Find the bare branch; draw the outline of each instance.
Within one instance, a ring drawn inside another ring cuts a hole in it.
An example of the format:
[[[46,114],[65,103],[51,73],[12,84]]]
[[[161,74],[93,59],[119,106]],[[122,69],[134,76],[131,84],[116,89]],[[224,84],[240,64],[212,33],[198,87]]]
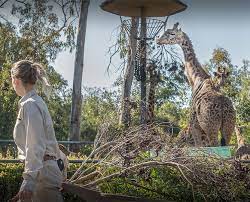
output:
[[[75,8],[78,18],[79,16],[80,15],[78,10],[79,6],[77,8],[77,1],[75,0],[74,3]]]
[[[107,181],[115,177],[119,176],[123,174],[127,171],[131,171],[135,172],[135,170],[138,170],[145,167],[154,166],[173,165],[172,166],[176,164],[172,162],[167,162],[163,163],[155,161],[148,161],[150,162],[140,163],[142,164],[137,164],[137,165],[126,168],[124,168],[124,169],[120,171],[104,177],[96,180],[96,181],[91,182],[86,185],[83,186],[90,187],[95,186],[105,181]]]
[[[10,0],[6,0],[4,1],[0,4],[0,8],[3,8],[4,4],[8,2]]]
[[[26,4],[26,1],[16,0],[15,1],[22,4]]]
[[[216,195],[226,200],[231,201],[235,198],[232,183],[238,183],[239,175],[245,177],[244,183],[249,187],[249,170],[237,162],[230,160],[221,158],[220,156],[209,154],[205,150],[197,148],[196,153],[190,148],[179,148],[179,140],[174,138],[167,134],[161,133],[160,127],[173,124],[168,122],[163,124],[162,123],[130,128],[120,133],[113,132],[108,128],[111,124],[104,124],[99,132],[94,149],[87,159],[92,159],[97,153],[99,156],[99,161],[88,165],[84,162],[68,182],[79,184],[84,187],[97,188],[95,187],[105,182],[117,183],[117,181],[112,179],[118,178],[124,180],[124,183],[128,183],[142,189],[156,193],[160,195],[164,196],[164,191],[159,190],[155,191],[145,184],[140,184],[140,178],[145,182],[149,173],[155,168],[168,171],[168,168],[175,170],[179,178],[187,187],[191,189],[194,201],[197,191],[198,191],[205,201],[209,201],[209,193],[207,193],[207,186],[211,186]],[[139,178],[138,183],[130,180],[135,178]],[[129,164],[123,164],[127,160]]]
[[[1,15],[0,14],[0,18],[4,20],[5,22],[11,24],[10,22],[5,16]]]
[[[62,30],[70,25],[72,25],[77,18],[78,17],[73,18],[70,22],[70,20],[72,17],[71,15],[67,16],[66,10],[65,10],[67,5],[71,2],[70,1],[66,1],[65,4],[63,0],[61,0],[61,5],[58,1],[54,0],[53,2],[54,2],[60,7],[63,14],[63,20],[64,18],[62,26],[57,30],[55,31],[50,35],[43,38],[40,42],[42,44],[49,43],[52,39],[53,41],[53,38],[59,35]]]
[[[108,72],[110,68],[111,63],[112,65],[112,60],[115,55],[119,52],[119,49],[118,49],[113,52],[115,53],[112,53],[109,59],[109,63],[107,69]]]

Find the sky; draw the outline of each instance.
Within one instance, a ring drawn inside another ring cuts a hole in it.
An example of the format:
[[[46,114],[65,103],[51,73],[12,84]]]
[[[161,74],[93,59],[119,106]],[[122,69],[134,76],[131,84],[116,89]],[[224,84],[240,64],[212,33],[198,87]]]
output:
[[[179,22],[180,26],[184,32],[188,34],[192,42],[198,59],[202,65],[210,59],[214,48],[223,47],[230,53],[233,65],[241,65],[243,59],[250,59],[250,0],[190,0],[183,0],[182,2],[188,5],[187,10],[169,17],[167,28],[172,28],[174,23]],[[112,68],[109,75],[106,70],[109,62],[108,48],[113,44],[116,38],[112,34],[116,27],[120,25],[120,20],[119,16],[103,11],[99,6],[103,0],[91,0],[89,10],[85,46],[84,66],[83,77],[83,85],[90,87],[102,87],[111,88],[119,73],[116,68]],[[68,82],[70,87],[72,87],[74,68],[74,62],[75,52],[70,53],[67,51],[59,54],[56,60],[53,64],[55,68]]]

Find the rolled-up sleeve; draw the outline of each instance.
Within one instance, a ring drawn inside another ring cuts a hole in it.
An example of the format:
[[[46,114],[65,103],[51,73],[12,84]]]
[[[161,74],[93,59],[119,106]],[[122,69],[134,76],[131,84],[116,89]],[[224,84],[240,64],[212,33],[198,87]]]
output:
[[[25,162],[25,166],[23,174],[23,182],[21,186],[20,190],[25,190],[34,191],[37,181],[39,171],[43,166],[43,159],[45,152],[46,148],[45,139],[45,133],[43,123],[43,118],[41,112],[36,104],[32,102],[26,102],[23,107],[24,115],[24,119],[26,138],[25,152],[26,154]]]

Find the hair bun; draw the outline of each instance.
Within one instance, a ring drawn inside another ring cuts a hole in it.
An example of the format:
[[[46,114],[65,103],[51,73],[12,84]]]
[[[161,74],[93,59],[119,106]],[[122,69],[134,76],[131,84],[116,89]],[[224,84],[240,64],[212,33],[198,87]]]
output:
[[[41,65],[37,63],[34,63],[30,66],[32,66],[32,68],[36,70],[36,73],[37,79],[42,80],[42,77],[46,76],[46,73],[44,69]]]
[[[35,63],[31,61],[27,60],[22,60],[15,63],[14,64],[11,70],[11,72],[12,76],[17,78],[20,79],[23,83],[24,84],[36,84],[37,80],[41,81],[42,86],[44,90],[44,92],[49,98],[49,95],[51,91],[52,88],[47,78],[46,72],[42,65],[38,64],[40,63]]]
[[[37,74],[38,76],[38,72],[36,68],[32,65],[31,64],[30,71],[30,77],[29,81],[30,79],[29,83],[34,84],[35,84],[38,78]]]
[[[36,83],[38,79],[41,80],[42,74],[45,72],[40,64],[27,60],[22,60],[17,62],[13,65],[12,72],[13,76],[22,80],[23,83],[25,84],[29,83],[30,84],[36,84]]]

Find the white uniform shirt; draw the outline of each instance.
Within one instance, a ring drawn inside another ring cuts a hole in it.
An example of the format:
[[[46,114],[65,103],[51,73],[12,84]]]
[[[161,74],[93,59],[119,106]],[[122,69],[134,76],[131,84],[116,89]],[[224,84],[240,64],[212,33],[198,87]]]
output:
[[[45,103],[40,96],[38,96],[35,90],[31,90],[24,96],[20,99],[19,104],[19,111],[13,134],[14,140],[17,146],[19,159],[25,160],[25,166],[23,174],[23,182],[21,186],[20,190],[27,190],[34,191],[39,171],[43,166],[43,159],[45,154],[51,155],[57,158],[61,158],[61,153],[59,149],[54,130],[52,120],[47,107]]]

